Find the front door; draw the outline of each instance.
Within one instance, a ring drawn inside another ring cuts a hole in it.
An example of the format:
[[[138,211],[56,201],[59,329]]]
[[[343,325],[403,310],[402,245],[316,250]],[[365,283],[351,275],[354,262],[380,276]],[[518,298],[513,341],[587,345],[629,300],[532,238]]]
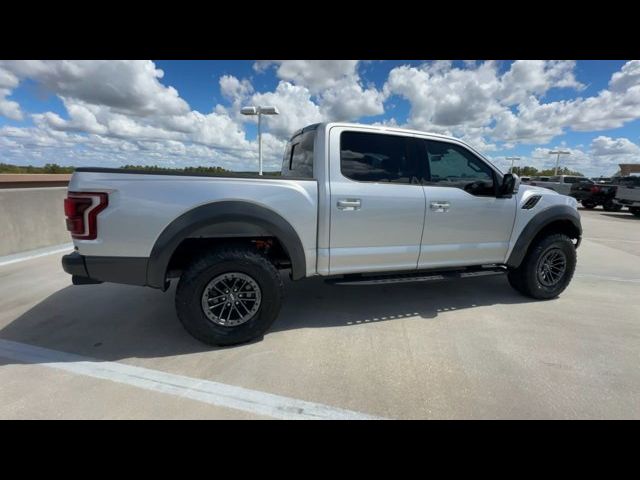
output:
[[[516,198],[497,198],[497,183],[501,177],[487,163],[462,145],[446,141],[423,140],[423,157],[428,167],[427,177],[424,182],[424,190],[426,198],[426,214],[418,268],[429,268],[478,265],[505,262],[516,213]]]

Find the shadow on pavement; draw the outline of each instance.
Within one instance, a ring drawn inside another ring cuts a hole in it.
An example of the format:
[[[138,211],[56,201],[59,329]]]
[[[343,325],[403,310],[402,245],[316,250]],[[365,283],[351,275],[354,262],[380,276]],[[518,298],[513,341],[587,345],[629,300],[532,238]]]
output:
[[[634,215],[629,212],[625,211],[621,211],[623,212],[613,213],[604,213],[601,215],[613,218],[621,219],[636,220],[640,220],[640,217]]]
[[[110,284],[80,286],[68,286],[49,296],[0,331],[0,338],[111,361],[129,358],[152,358],[219,350],[202,344],[193,338],[183,329],[176,316],[173,303],[175,284],[166,292],[140,287]],[[440,312],[500,304],[527,303],[533,301],[512,290],[504,275],[451,281],[365,286],[335,286],[326,284],[320,278],[296,282],[285,280],[285,300],[280,315],[268,333],[305,328],[348,327],[365,323],[398,320],[405,317],[419,317],[426,320],[435,318]]]

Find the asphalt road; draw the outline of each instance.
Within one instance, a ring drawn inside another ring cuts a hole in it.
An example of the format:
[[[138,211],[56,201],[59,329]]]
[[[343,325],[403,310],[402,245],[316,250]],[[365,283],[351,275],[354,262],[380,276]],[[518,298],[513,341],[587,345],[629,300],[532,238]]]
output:
[[[331,286],[318,279],[286,283],[286,300],[279,319],[263,339],[244,346],[217,349],[204,346],[184,332],[173,311],[173,287],[167,292],[112,284],[71,286],[70,277],[61,270],[59,254],[0,266],[0,418],[363,418],[367,416],[406,419],[455,418],[555,418],[640,418],[640,220],[625,212],[611,213],[581,210],[585,237],[578,253],[578,269],[572,284],[560,298],[544,302],[529,300],[512,290],[503,276],[437,283],[366,286]]]

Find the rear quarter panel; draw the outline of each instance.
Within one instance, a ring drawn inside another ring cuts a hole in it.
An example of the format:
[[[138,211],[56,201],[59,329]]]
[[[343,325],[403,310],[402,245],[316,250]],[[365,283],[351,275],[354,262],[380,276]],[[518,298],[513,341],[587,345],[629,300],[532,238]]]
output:
[[[92,256],[149,257],[156,240],[162,232],[174,219],[190,210],[203,205],[224,200],[244,201],[270,209],[288,221],[298,235],[305,251],[307,274],[314,274],[316,266],[317,186],[315,180],[291,180],[264,178],[201,177],[94,172],[76,172],[69,183],[69,191],[96,191],[109,193],[109,207],[98,215],[98,238],[92,241],[78,240],[73,241],[81,255]]]

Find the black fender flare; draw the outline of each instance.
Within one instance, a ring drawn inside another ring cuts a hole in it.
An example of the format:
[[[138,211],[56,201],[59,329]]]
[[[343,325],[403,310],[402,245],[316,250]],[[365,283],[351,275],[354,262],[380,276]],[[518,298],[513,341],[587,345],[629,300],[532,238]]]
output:
[[[165,290],[167,269],[172,255],[183,240],[187,238],[209,238],[259,235],[257,236],[273,236],[278,239],[291,260],[293,280],[306,277],[306,263],[303,245],[298,235],[288,221],[270,209],[244,201],[219,201],[197,207],[179,216],[166,227],[155,242],[149,258],[147,269],[147,285]]]
[[[522,231],[519,236],[506,263],[507,267],[516,268],[521,264],[532,241],[541,230],[553,223],[559,221],[567,221],[571,223],[576,230],[579,244],[582,233],[582,229],[579,215],[577,210],[566,205],[556,205],[543,210],[533,217]]]

